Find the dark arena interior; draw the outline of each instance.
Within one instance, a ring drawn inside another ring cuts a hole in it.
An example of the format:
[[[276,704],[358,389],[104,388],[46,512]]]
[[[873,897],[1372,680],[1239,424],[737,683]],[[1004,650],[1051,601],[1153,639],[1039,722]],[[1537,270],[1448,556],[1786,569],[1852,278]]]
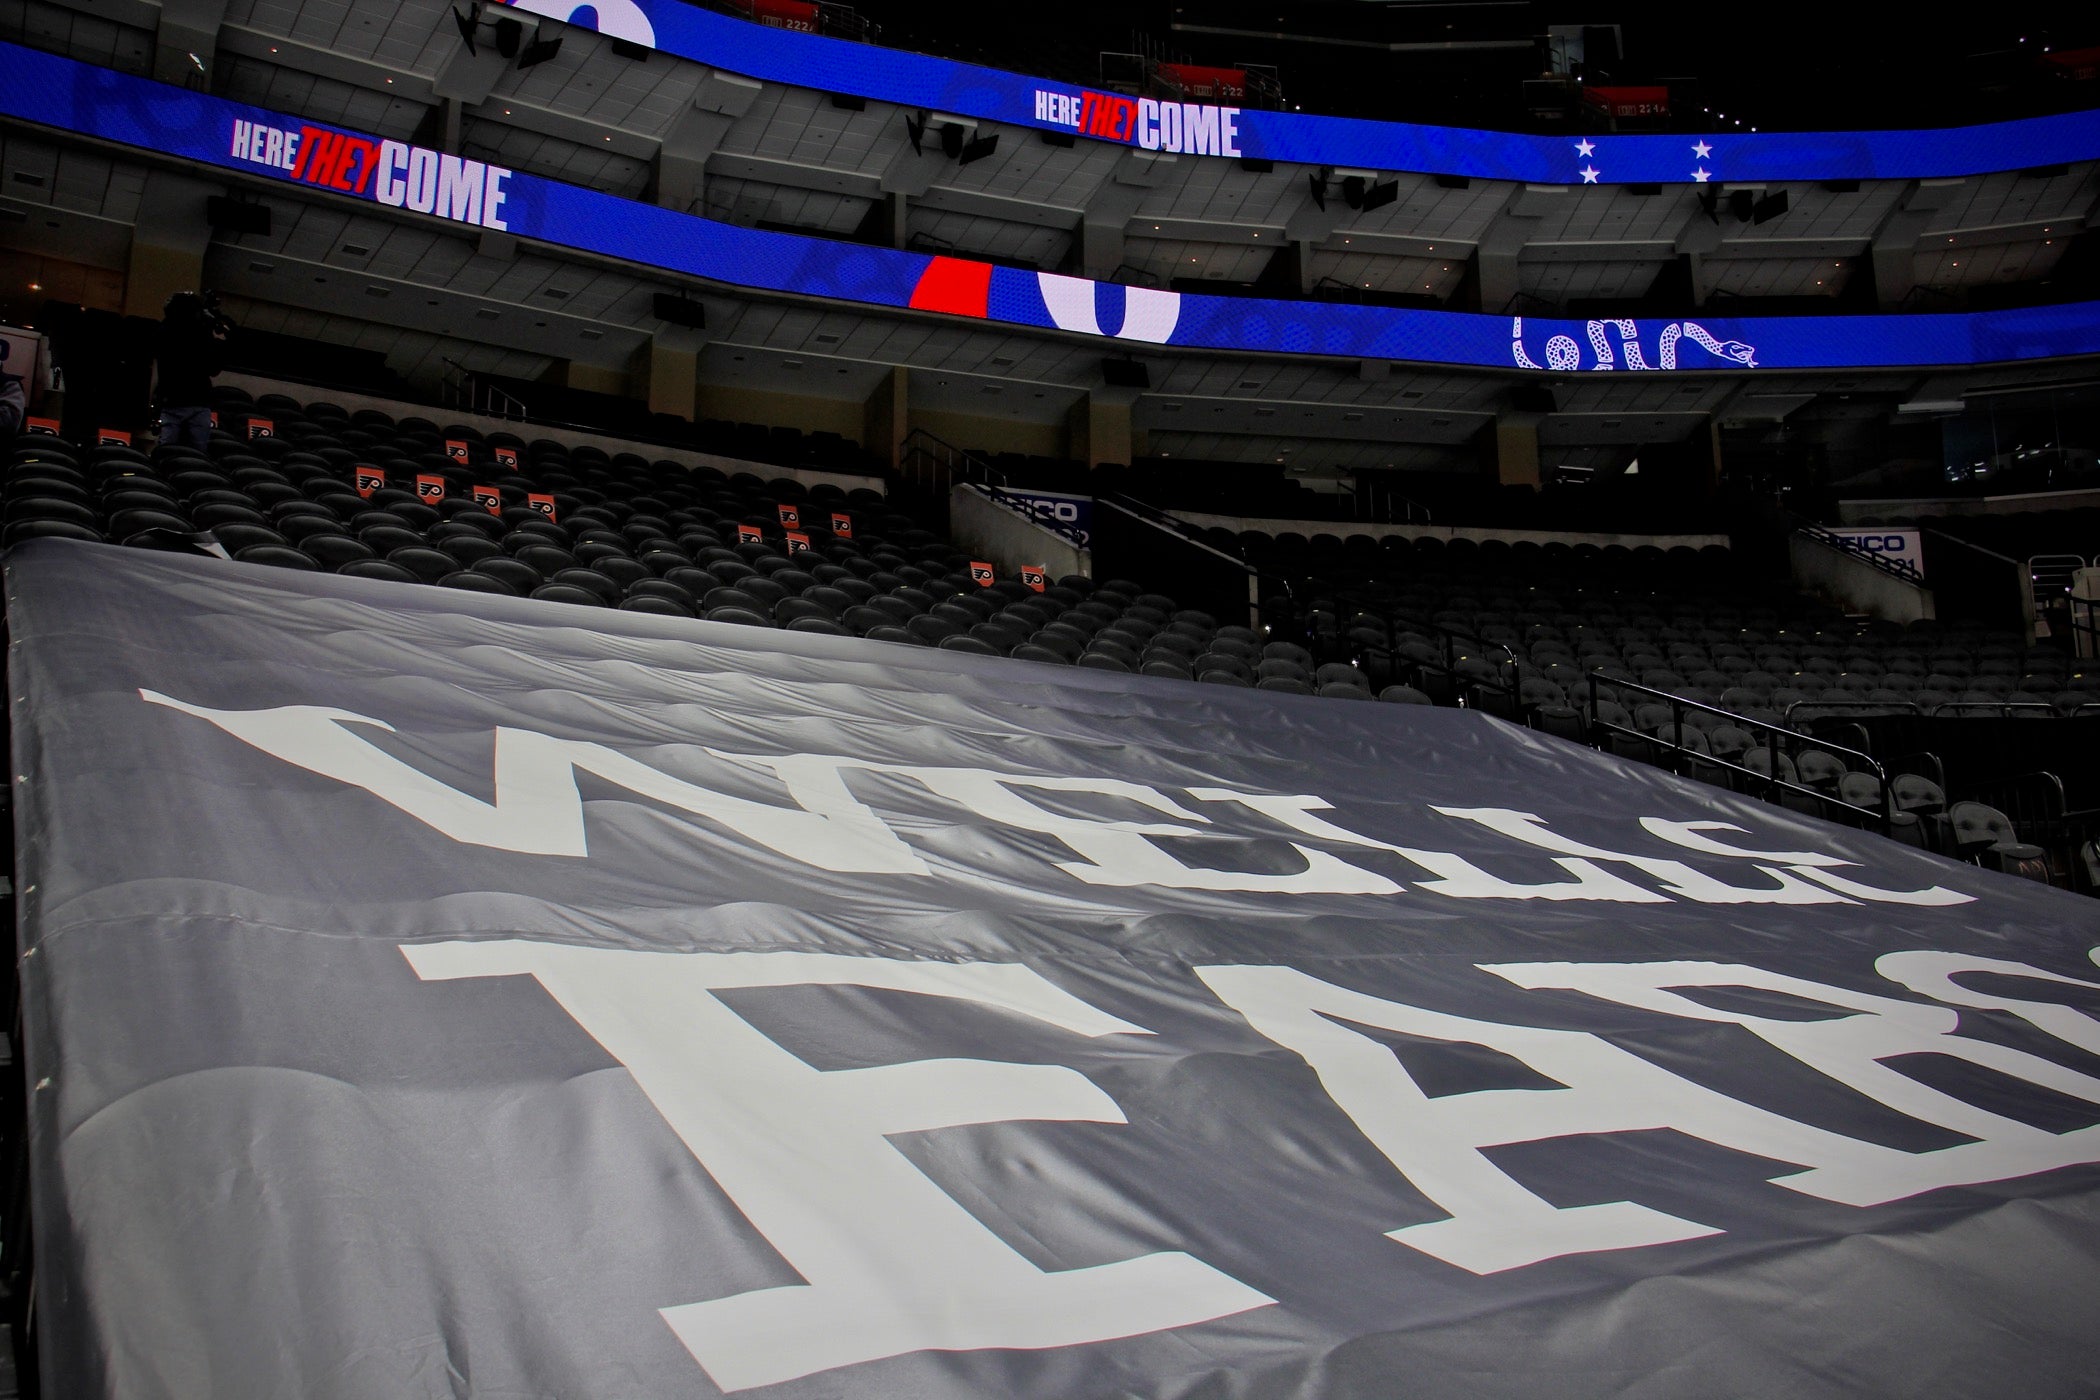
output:
[[[0,9],[0,507],[9,693],[8,1034],[0,1077],[0,1400],[1317,1400],[2092,1395],[2100,1309],[2100,17],[2058,5],[1940,18],[1877,7],[1234,0],[1005,8],[928,0],[16,0]]]

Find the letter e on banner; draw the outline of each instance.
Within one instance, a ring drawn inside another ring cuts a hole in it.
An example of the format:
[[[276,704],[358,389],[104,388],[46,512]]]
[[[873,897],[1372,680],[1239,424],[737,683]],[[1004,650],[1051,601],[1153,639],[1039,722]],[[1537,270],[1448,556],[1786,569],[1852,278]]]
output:
[[[1040,593],[1045,590],[1047,581],[1046,577],[1047,565],[1024,565],[1020,570],[1020,581],[1031,590]]]
[[[485,485],[477,485],[472,488],[472,498],[476,504],[484,508],[492,515],[500,515],[502,508],[501,495],[496,487]]]
[[[450,460],[465,464],[469,459],[469,445],[467,441],[455,439],[446,439],[444,445],[445,454]]]
[[[555,497],[548,493],[530,493],[527,497],[527,505],[551,521],[556,519]]]
[[[798,506],[783,503],[776,506],[779,522],[784,529],[797,529],[800,523]]]
[[[738,544],[756,544],[763,543],[763,533],[759,526],[741,523],[736,526]]]
[[[790,530],[785,532],[785,537],[791,552],[806,551],[810,550],[810,538],[806,533]]]
[[[387,479],[384,471],[376,467],[360,465],[354,469],[354,486],[360,496],[368,498],[378,490],[386,488]]]
[[[830,527],[834,535],[842,539],[853,539],[853,527],[852,518],[849,514],[838,512],[832,512],[830,516]]]
[[[250,417],[247,421],[247,435],[250,440],[274,437],[274,421],[270,419]]]
[[[513,470],[517,470],[519,459],[515,449],[507,446],[499,446],[492,449],[495,462],[499,465]]]
[[[110,428],[99,428],[97,434],[97,446],[132,446],[132,435],[127,431]]]
[[[431,474],[419,474],[416,479],[416,493],[419,500],[426,502],[442,500],[445,495],[445,482],[442,476]]]
[[[995,581],[996,575],[992,564],[984,561],[971,560],[969,567],[971,579],[980,587],[988,586]]]

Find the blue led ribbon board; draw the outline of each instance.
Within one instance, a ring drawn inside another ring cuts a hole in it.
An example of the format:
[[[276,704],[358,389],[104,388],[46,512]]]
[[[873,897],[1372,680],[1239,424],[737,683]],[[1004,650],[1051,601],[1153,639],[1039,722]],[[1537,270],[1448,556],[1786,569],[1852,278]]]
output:
[[[1127,347],[1155,345],[1258,354],[1311,354],[1517,371],[1638,373],[1964,365],[2100,354],[2100,304],[2083,303],[1971,314],[1739,318],[1563,320],[1222,297],[1141,288],[785,233],[739,228],[464,158],[219,99],[12,45],[0,44],[0,113],[13,119],[467,227],[500,230],[540,242],[735,287],[1074,333]]]
[[[1918,131],[1677,135],[1541,136],[1139,99],[898,50],[766,27],[675,0],[512,0],[513,7],[761,80],[1185,155],[1234,157],[1538,183],[1739,183],[1748,181],[1935,178],[2032,168],[2100,158],[2100,111],[1968,127]]]

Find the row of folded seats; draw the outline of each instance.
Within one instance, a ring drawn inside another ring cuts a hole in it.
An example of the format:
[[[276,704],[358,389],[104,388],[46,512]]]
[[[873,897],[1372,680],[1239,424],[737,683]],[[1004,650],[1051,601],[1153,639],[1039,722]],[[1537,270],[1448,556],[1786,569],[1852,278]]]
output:
[[[1448,618],[1452,631],[1417,630],[1374,613],[1351,614],[1339,640],[1323,639],[1316,624],[1312,641],[1323,654],[1349,656],[1375,684],[1409,683],[1445,703],[1465,702],[1515,717],[1544,706],[1586,709],[1596,700],[1631,700],[1641,696],[1635,685],[1721,708],[1765,724],[1796,726],[1823,715],[1907,712],[1948,715],[2007,714],[2021,717],[2100,716],[2100,667],[2060,652],[1977,636],[1976,650],[1958,654],[1889,648],[1863,655],[1854,630],[1814,633],[1798,647],[1751,649],[1740,641],[1669,640],[1688,635],[1669,626],[1628,628],[1620,639],[1572,637],[1553,623],[1532,624],[1513,637],[1514,627],[1475,622],[1475,628],[1503,635],[1482,637]]]
[[[124,445],[83,448],[49,436],[18,444],[0,490],[0,542],[47,535],[182,549],[204,535],[240,562],[755,626],[766,626],[1292,693],[1373,699],[1365,674],[1350,665],[1316,663],[1308,650],[1210,617],[1133,583],[1068,576],[1036,592],[1014,579],[980,585],[966,558],[876,493],[774,480],[505,434],[483,436],[468,426],[267,396],[252,402],[221,400],[219,428],[205,452],[162,446],[150,456]],[[474,500],[476,487],[495,487],[496,510]],[[249,419],[269,419],[269,437],[248,436]],[[516,454],[516,468],[495,461],[498,449]],[[780,507],[796,510],[792,541]],[[533,506],[532,497],[551,498],[551,515]]]
[[[1970,626],[1866,622],[1741,573],[1728,551],[1552,545],[1325,536],[1288,551],[1307,572],[1286,575],[1298,595],[1313,599],[1300,624],[1317,656],[1356,660],[1377,683],[1390,678],[1445,697],[1506,695],[1524,688],[1539,703],[1581,706],[1589,697],[1592,674],[1661,690],[1776,725],[1823,714],[1888,711],[1954,714],[2092,715],[2100,701],[2100,667],[2048,646],[2026,646],[2020,637]]]
[[[1950,801],[1940,781],[1916,772],[1890,773],[1885,794],[1882,779],[1872,772],[1851,770],[1841,755],[1802,740],[1792,741],[1791,750],[1715,715],[1652,702],[1628,708],[1607,700],[1597,704],[1593,737],[1605,750],[1738,792],[1769,799],[1808,815],[1886,831],[1891,838],[1962,860],[2048,882],[2051,874],[2043,847],[2025,839],[2007,814],[1979,800]]]

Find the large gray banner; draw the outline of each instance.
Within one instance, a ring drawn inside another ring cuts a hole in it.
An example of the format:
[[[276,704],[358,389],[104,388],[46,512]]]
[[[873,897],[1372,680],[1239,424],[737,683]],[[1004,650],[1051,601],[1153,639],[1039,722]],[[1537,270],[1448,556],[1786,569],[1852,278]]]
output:
[[[1461,712],[1323,701],[40,540],[7,559],[22,941],[47,1395],[140,1397],[980,1398],[1811,1395],[2089,1395],[2100,1282],[2100,907]]]

